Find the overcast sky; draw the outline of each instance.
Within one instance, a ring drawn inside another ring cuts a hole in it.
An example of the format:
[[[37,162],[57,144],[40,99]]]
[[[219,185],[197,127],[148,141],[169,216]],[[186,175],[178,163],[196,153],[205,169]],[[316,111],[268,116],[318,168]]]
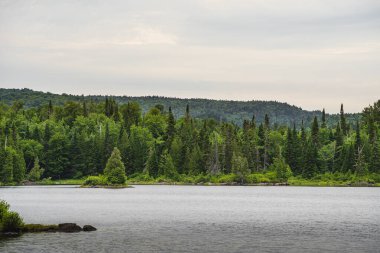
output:
[[[345,104],[346,112],[357,112],[380,97],[380,0],[198,0],[161,0],[69,1],[59,0],[34,1],[0,0],[0,88],[28,88],[56,93],[128,95],[158,95],[178,97],[195,97],[237,100],[274,100],[291,103],[308,110],[326,108],[327,112],[337,113],[341,102]]]

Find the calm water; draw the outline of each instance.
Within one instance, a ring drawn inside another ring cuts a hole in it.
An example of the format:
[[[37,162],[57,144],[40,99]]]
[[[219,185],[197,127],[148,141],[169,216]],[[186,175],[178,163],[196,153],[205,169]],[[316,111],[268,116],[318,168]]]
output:
[[[380,252],[380,188],[329,188],[295,187],[220,187],[190,186],[137,186],[133,188],[117,190],[107,189],[85,189],[74,187],[33,187],[20,187],[0,188],[0,199],[4,199],[10,203],[13,210],[18,211],[27,223],[37,223],[54,224],[66,222],[75,222],[81,225],[90,224],[98,228],[96,232],[87,233],[83,232],[74,234],[56,233],[27,234],[17,238],[0,241],[0,252],[230,252]]]

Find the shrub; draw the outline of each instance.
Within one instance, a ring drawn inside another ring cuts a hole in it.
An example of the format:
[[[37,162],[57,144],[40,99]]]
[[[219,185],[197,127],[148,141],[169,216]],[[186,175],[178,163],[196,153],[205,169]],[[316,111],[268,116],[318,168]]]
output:
[[[91,176],[87,177],[87,178],[84,182],[84,183],[82,184],[91,186],[102,185],[107,185],[107,180],[104,176],[100,175],[101,176]]]
[[[22,219],[19,215],[19,214],[15,212],[9,211],[9,205],[8,203],[4,201],[0,201],[0,232],[20,232],[24,224]]]
[[[3,228],[1,228],[3,232],[20,232],[22,229],[24,224],[22,219],[19,215],[18,213],[14,212],[10,211],[12,212],[7,212],[3,217],[1,221],[2,226],[1,227]]]
[[[130,181],[139,182],[151,182],[155,180],[147,173],[134,173],[136,174],[132,174],[129,178]]]
[[[0,221],[1,221],[3,217],[9,210],[9,204],[6,202],[2,200],[1,202],[0,200]]]
[[[237,181],[238,179],[236,175],[237,174],[226,174],[219,176],[218,181],[220,183],[225,183],[230,184]]]
[[[211,181],[211,176],[206,174],[202,174],[195,176],[194,181],[194,183],[198,184],[201,183],[206,183]]]

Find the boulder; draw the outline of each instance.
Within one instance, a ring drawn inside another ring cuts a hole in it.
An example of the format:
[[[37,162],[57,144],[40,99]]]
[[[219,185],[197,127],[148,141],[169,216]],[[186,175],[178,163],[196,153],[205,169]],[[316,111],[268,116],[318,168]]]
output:
[[[84,225],[83,227],[83,231],[89,232],[91,231],[95,231],[98,230],[94,227],[90,225]]]
[[[82,228],[75,223],[63,223],[58,225],[58,231],[60,232],[64,232],[69,233],[78,232],[82,231]]]

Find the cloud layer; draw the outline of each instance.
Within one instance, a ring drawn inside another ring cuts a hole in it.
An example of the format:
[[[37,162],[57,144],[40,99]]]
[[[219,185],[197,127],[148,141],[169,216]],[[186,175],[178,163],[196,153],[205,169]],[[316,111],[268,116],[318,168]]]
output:
[[[308,109],[326,108],[328,112],[338,112],[340,102],[344,103],[347,111],[358,112],[365,106],[379,99],[380,87],[380,2],[376,0],[284,0],[239,0],[159,1],[153,0],[127,1],[33,1],[0,0],[0,87],[13,88],[27,87],[39,90],[77,94],[156,95],[247,100],[255,99],[284,101]]]

